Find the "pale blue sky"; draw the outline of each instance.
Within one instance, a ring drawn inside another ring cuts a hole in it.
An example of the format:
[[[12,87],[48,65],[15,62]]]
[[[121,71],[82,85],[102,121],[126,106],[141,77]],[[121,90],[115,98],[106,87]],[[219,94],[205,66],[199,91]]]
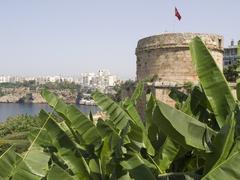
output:
[[[203,0],[199,1],[193,0],[106,0],[0,0],[0,74],[29,75],[39,75],[54,74],[75,75],[85,72],[96,71],[99,69],[107,69],[125,79],[130,78],[135,78],[136,66],[135,50],[138,40],[144,37],[161,33],[166,31],[171,32],[203,32],[219,34],[225,36],[225,46],[227,46],[232,38],[236,41],[240,39],[240,23],[239,25],[240,13],[239,9],[240,5],[240,0]],[[174,15],[174,6],[177,6],[182,16],[182,20],[179,23]]]

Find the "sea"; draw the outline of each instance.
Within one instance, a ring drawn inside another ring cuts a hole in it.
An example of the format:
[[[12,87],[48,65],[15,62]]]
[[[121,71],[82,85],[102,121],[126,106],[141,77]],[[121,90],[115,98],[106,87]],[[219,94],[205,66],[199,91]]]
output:
[[[43,109],[47,111],[51,111],[51,108],[46,104],[28,104],[10,103],[0,103],[0,122],[4,122],[9,117],[23,114],[32,115],[38,115],[38,114],[42,108]],[[79,109],[82,112],[87,115],[91,110],[92,114],[95,114],[101,110],[96,106],[78,105],[76,105]]]

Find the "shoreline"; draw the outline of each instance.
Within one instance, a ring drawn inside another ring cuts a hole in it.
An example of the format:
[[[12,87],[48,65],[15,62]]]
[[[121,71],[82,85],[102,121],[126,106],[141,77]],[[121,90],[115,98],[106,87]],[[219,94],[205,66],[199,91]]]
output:
[[[17,93],[12,93],[6,94],[0,97],[0,103],[10,103],[29,104],[47,104],[46,100],[43,98],[39,92],[24,91],[23,93],[22,91]],[[70,91],[58,91],[60,92],[56,92],[56,93],[60,99],[61,99],[67,104],[75,104],[91,106],[95,106],[96,104],[93,100],[81,98],[79,100],[77,94],[69,92]]]
[[[2,122],[6,121],[8,117],[12,117],[20,115],[29,115],[33,116],[38,115],[38,114],[42,108],[43,109],[46,111],[52,111],[52,109],[48,104],[44,103],[34,103],[30,104],[16,103],[0,103],[0,122]],[[88,116],[90,111],[91,111],[94,117],[102,117],[98,114],[101,112],[101,109],[97,107],[99,106],[92,106],[82,105],[72,104],[76,107],[83,113],[87,116]]]
[[[26,103],[12,102],[0,102],[0,104],[25,104],[23,105],[27,104],[25,105],[32,104],[41,104],[46,105],[44,104],[48,105],[48,103],[46,102],[36,102]],[[83,104],[69,103],[65,103],[67,104],[78,105],[87,106],[91,106],[89,107],[94,106],[98,106],[96,104],[94,105],[87,104]]]

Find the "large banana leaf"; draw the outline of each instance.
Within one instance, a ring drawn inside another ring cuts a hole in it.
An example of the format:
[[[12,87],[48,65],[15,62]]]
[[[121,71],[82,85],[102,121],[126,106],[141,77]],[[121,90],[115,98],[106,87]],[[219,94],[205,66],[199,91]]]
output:
[[[168,105],[161,102],[160,101],[155,109],[154,114],[155,118],[154,119],[155,123],[158,127],[163,132],[172,139],[180,144],[184,146],[188,145],[198,149],[201,150],[209,151],[209,147],[207,145],[205,141],[207,135],[211,137],[215,135],[215,131],[208,127],[206,124],[202,123],[188,115]]]
[[[204,93],[201,89],[200,87],[196,86],[192,89],[192,91],[191,93],[186,100],[186,102],[184,102],[182,107],[181,110],[182,111],[187,114],[194,117],[194,116],[197,117],[200,108],[205,109],[207,112],[207,109],[211,110],[210,104],[209,103]]]
[[[168,173],[159,175],[157,179],[160,180],[199,180],[200,178],[200,176],[196,174],[192,173],[182,172],[170,172],[172,173]]]
[[[84,144],[93,144],[97,143],[102,140],[101,139],[101,138],[97,130],[97,129],[91,120],[90,120],[74,106],[72,105],[68,105],[66,104],[54,94],[49,91],[45,89],[46,90],[43,90],[41,94],[46,100],[50,106],[54,108],[54,110],[64,116],[65,120],[67,120],[67,124],[71,123],[70,124],[71,128],[79,134]]]
[[[26,180],[39,179],[39,180],[46,176],[48,168],[48,164],[50,156],[47,153],[43,152],[43,149],[34,145],[35,146],[28,151],[28,155],[23,157],[20,161],[16,163],[16,168],[13,177],[14,180]]]
[[[5,153],[1,155],[0,160],[0,175],[1,179],[9,179],[11,175],[12,175],[17,162],[22,159],[19,155],[14,152],[14,148],[12,145]]]
[[[47,176],[47,180],[54,180],[58,179],[61,180],[59,179],[70,180],[79,180],[76,177],[70,176],[68,172],[65,171],[65,170],[58,166],[54,164],[49,171]]]
[[[118,135],[118,131],[114,128],[114,123],[113,125],[112,121],[107,120],[105,121],[99,118],[97,122],[97,125],[98,131],[103,139],[105,137],[112,133],[114,133],[114,134]],[[120,136],[119,137],[120,139]]]
[[[103,111],[105,111],[109,114],[111,118],[110,118],[112,122],[113,122],[117,129],[121,130],[126,127],[129,121],[131,121],[131,117],[116,103],[110,98],[107,96],[99,92],[95,92],[93,95],[93,99],[94,99],[97,105],[101,107]]]
[[[101,138],[96,127],[91,120],[90,120],[74,106],[68,106],[67,110],[67,117],[71,123],[71,128],[74,130],[78,132],[85,144],[94,144],[99,143],[100,140],[101,142]]]
[[[135,124],[131,122],[130,123],[130,128],[131,126],[130,131],[128,134],[128,138],[129,136],[130,141],[135,141],[138,145],[139,143],[139,151],[143,146],[144,148],[143,138],[144,134],[143,136],[143,132],[141,128]]]
[[[110,136],[114,136],[113,140],[114,139],[117,139],[118,142],[121,141],[121,138],[118,132],[114,127],[114,126],[111,121],[104,121],[101,119],[99,119],[97,123],[97,127],[98,131],[103,139],[106,137]],[[110,145],[113,147],[115,147],[116,143]]]
[[[155,152],[155,151],[148,137],[148,133],[136,109],[132,103],[130,103],[126,108],[127,113],[128,113],[131,118],[135,123],[139,128],[140,126],[140,131],[142,131],[142,136],[143,136],[141,141],[139,142],[142,142],[144,146],[144,148],[146,148],[148,153],[153,156],[154,156]],[[132,127],[131,130],[134,130],[134,127]],[[130,124],[131,126],[131,123]]]
[[[26,164],[33,174],[37,175],[41,177],[44,177],[46,174],[48,168],[48,164],[50,157],[51,156],[42,150],[44,149],[36,145],[35,144],[32,148],[31,146],[31,150],[27,151],[28,154],[24,155],[23,158],[24,164]],[[19,174],[21,174],[20,172]]]
[[[147,102],[145,112],[145,118],[146,126],[147,132],[149,128],[153,123],[153,114],[156,103],[154,98],[152,94],[148,94],[146,95],[147,97]]]
[[[170,93],[169,96],[171,98],[176,101],[176,102],[181,103],[185,101],[186,101],[186,100],[188,96],[184,93],[183,92],[178,90],[179,89],[173,88],[172,88]]]
[[[132,121],[137,125],[142,128],[144,128],[144,125],[140,116],[138,113],[138,112],[133,103],[129,103],[124,109],[128,114]]]
[[[142,143],[143,147],[147,149],[147,152],[154,157],[155,151],[148,137],[148,133],[138,112],[136,108],[137,100],[142,96],[144,89],[144,82],[142,81],[140,81],[137,85],[133,94],[130,100],[124,103],[125,110],[134,122],[136,124],[130,123],[130,126],[135,126],[130,128],[132,132],[130,132],[129,137],[135,137],[135,140],[138,139],[138,143]],[[139,130],[137,129],[142,128]],[[136,137],[139,136],[139,138]],[[139,131],[138,133],[136,132]],[[137,126],[139,127],[136,127]]]
[[[219,130],[219,127],[217,123],[211,107],[207,98],[204,92],[201,87],[197,86],[195,86],[192,90],[186,101],[182,102],[182,106],[179,109],[183,112],[197,119],[201,122],[206,123],[207,125],[215,130]]]
[[[41,91],[41,94],[43,98],[47,101],[48,105],[52,107],[58,112],[64,115],[65,114],[67,113],[67,104],[64,103],[63,100],[59,99],[54,93],[52,93],[46,89],[45,89]]]
[[[147,180],[145,179],[151,180],[155,180],[155,178],[153,174],[150,169],[150,168],[155,169],[156,167],[152,164],[137,154],[134,154],[131,158],[125,161],[123,161],[120,163],[123,168],[130,171],[130,176],[135,179],[140,180]]]
[[[212,108],[217,120],[218,124],[220,128],[224,125],[225,120],[229,113],[234,111],[235,106],[236,106],[234,97],[233,96],[230,89],[224,76],[218,67],[216,63],[208,50],[204,44],[199,37],[195,37],[190,44],[190,48],[193,61],[201,84],[204,90]]]
[[[99,106],[110,115],[110,117],[109,121],[110,121],[115,125],[114,129],[128,131],[127,129],[130,129],[130,133],[124,139],[124,143],[128,142],[130,139],[131,143],[130,146],[134,149],[139,152],[142,147],[144,147],[148,149],[150,154],[154,154],[152,151],[152,146],[148,144],[146,136],[143,129],[144,129],[143,124],[135,108],[131,102],[130,101],[126,102],[125,102],[124,106],[127,108],[123,108],[105,95],[99,92],[95,92],[97,93],[94,93],[93,97]],[[131,125],[131,128],[127,127],[127,125]]]
[[[131,97],[130,101],[136,105],[138,99],[142,96],[144,89],[144,82],[142,81],[140,81],[137,85],[134,91],[132,96]]]
[[[164,143],[161,147],[160,150],[155,158],[154,158],[156,162],[157,163],[160,170],[165,173],[167,169],[169,169],[170,166],[173,161],[176,157],[178,153],[180,148],[179,145],[172,140],[168,137],[167,137]]]
[[[81,154],[79,150],[76,146],[74,142],[72,142],[70,138],[68,136],[52,118],[50,115],[43,110],[41,110],[39,114],[39,117],[44,120],[45,119],[49,119],[45,126],[45,127],[50,138],[52,142],[52,146],[57,149],[57,151],[56,155],[62,160],[63,160],[68,167],[78,178],[83,179],[88,179],[90,174],[88,165],[87,164]],[[39,141],[42,142],[44,141]]]
[[[234,113],[233,113],[229,115],[226,121],[224,126],[222,127],[220,131],[215,138],[213,142],[212,153],[207,156],[208,158],[206,165],[205,171],[207,172],[216,167],[227,159],[234,144],[235,128],[236,120],[235,122],[235,117]]]
[[[136,153],[130,154],[132,157],[130,159],[123,161],[120,163],[123,168],[127,170],[131,170],[141,165],[145,165],[149,168],[156,169],[156,167],[151,163],[145,159],[141,157],[142,156]]]
[[[32,143],[37,135],[39,136],[38,137],[35,141],[35,143],[43,147],[49,146],[53,145],[51,143],[51,141],[47,133],[46,129],[43,129],[41,133],[39,134],[38,135],[39,130],[40,129],[35,129],[31,130],[31,131],[28,136],[28,138]]]
[[[0,158],[0,167],[1,169],[0,174],[0,178],[3,179],[11,179],[11,178],[15,180],[39,180],[45,176],[47,172],[48,168],[49,155],[48,155],[42,151],[43,150],[36,147],[29,149],[28,151],[28,155],[23,157],[14,152],[13,147],[12,145]]]
[[[147,98],[148,99],[146,108],[145,112],[146,126],[146,130],[148,134],[148,137],[156,152],[160,150],[160,148],[165,141],[166,137],[166,135],[162,132],[160,130],[155,124],[154,121],[159,118],[156,115],[154,118],[154,110],[156,106],[156,101],[152,94],[149,94]],[[155,120],[153,119],[156,118]]]
[[[119,152],[121,147],[121,140],[118,135],[114,133],[110,133],[109,135],[105,136],[103,143],[103,144],[100,155],[101,164],[101,168],[102,172],[104,175],[108,175],[112,173],[113,172],[111,172],[113,168],[113,164],[111,164],[111,161],[115,158],[114,153]]]
[[[239,179],[240,175],[240,170],[239,172],[240,166],[240,151],[237,151],[225,160],[223,161],[219,164],[210,170],[202,179],[205,180],[221,179],[225,180],[235,180]]]
[[[136,180],[156,180],[155,176],[153,174],[150,170],[150,169],[145,166],[145,165],[141,165],[131,170],[129,170],[130,174],[130,178],[131,177]]]
[[[100,155],[101,162],[101,166],[102,172],[103,174],[107,174],[108,168],[109,170],[108,166],[112,158],[113,149],[111,147],[111,136],[109,135],[110,136],[106,136],[104,139],[103,144]]]

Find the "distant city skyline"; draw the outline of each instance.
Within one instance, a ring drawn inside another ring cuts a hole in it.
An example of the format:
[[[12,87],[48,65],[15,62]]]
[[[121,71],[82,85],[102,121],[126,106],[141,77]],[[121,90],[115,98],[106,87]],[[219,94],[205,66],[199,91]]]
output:
[[[235,43],[240,40],[239,25],[236,20],[240,18],[240,14],[238,9],[240,2],[235,0],[221,1],[214,0],[210,1],[205,0],[201,1],[164,0],[154,1],[155,0],[146,1],[128,0],[118,1],[105,0],[101,1],[62,0],[22,1],[13,0],[11,1],[0,1],[0,74],[13,75],[35,76],[52,75],[78,75],[85,72],[95,72],[99,69],[108,69],[122,79],[135,79],[136,65],[135,49],[137,45],[138,40],[145,37],[166,32],[188,32],[211,33],[223,35],[225,39],[224,44],[225,47],[229,46],[231,40],[234,39]],[[177,8],[182,18],[179,22],[174,15],[175,5]]]
[[[20,74],[12,73],[13,74],[9,73],[0,73],[0,76],[11,76],[26,77],[39,77],[54,76],[71,77],[77,77],[83,75],[81,74],[92,73],[96,73],[101,70],[106,70],[110,72],[112,74],[117,75],[116,73],[112,72],[108,69],[104,68],[106,69],[99,69],[96,71],[90,71],[78,72],[74,74],[75,73],[50,73],[46,72],[41,74],[39,73],[26,74],[18,73]]]
[[[115,75],[110,72],[110,71],[106,69],[102,69],[97,72],[91,72],[81,73],[80,75],[76,76],[53,75],[39,76],[20,76],[14,75],[16,76],[6,75],[0,75],[0,84],[3,83],[15,83],[20,82],[22,83],[26,81],[35,81],[36,84],[45,84],[49,82],[71,82],[82,85],[83,87],[94,88],[95,88],[104,92],[105,90],[108,91],[108,88],[111,87],[110,89],[120,82],[122,82],[120,78]]]

